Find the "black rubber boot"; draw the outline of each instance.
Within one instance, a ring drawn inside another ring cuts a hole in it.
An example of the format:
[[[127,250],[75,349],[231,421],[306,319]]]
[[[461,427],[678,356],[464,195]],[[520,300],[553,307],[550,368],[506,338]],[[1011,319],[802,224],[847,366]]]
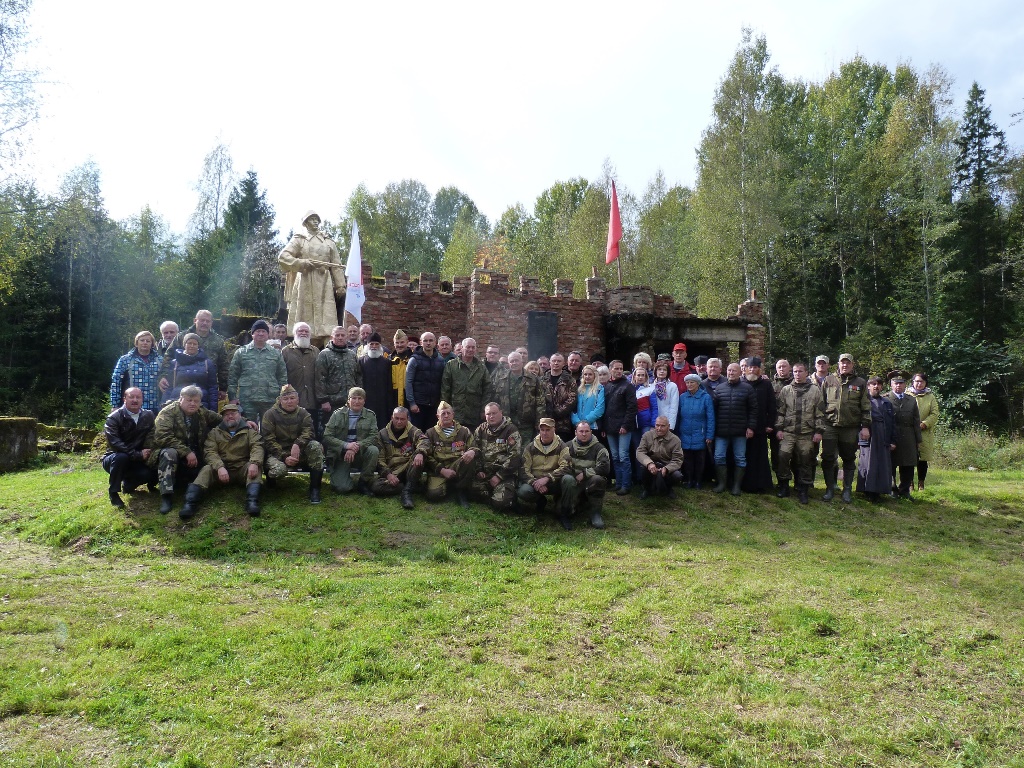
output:
[[[410,510],[414,509],[415,505],[413,499],[413,492],[415,485],[414,479],[408,478],[402,489],[400,497],[400,502],[403,509]]]
[[[726,490],[727,476],[727,468],[724,464],[720,466],[716,465],[715,470],[717,482],[713,490],[716,493],[721,493]]]
[[[800,504],[809,504],[808,491],[808,485],[804,484],[797,484],[798,499]]]
[[[179,513],[180,519],[191,519],[196,513],[203,495],[203,489],[194,483],[190,483],[186,490],[184,504]]]
[[[835,495],[837,480],[837,468],[832,467],[823,469],[823,474],[826,484],[826,490],[822,498],[823,501],[831,501]]]
[[[734,472],[734,480],[731,492],[732,495],[737,496],[742,495],[741,486],[745,471],[745,467],[735,467]]]
[[[780,480],[778,485],[777,496],[779,498],[788,498],[790,495],[790,480]]]
[[[321,504],[321,490],[323,473],[323,469],[310,469],[309,478],[310,485],[309,488],[309,502],[312,504]]]
[[[161,501],[159,511],[160,514],[167,514],[171,511],[173,503],[173,494],[161,494]]]
[[[592,513],[590,521],[591,526],[597,529],[604,529],[605,525],[601,513],[596,511]]]
[[[244,506],[246,513],[251,517],[257,517],[262,513],[259,504],[259,498],[262,484],[254,482],[246,485],[246,498]]]

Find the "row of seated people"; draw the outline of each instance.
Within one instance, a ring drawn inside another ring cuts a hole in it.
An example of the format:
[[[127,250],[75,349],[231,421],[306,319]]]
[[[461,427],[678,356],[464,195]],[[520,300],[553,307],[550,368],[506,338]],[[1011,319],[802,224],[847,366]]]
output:
[[[296,390],[285,384],[273,407],[264,413],[260,424],[245,420],[237,404],[227,403],[219,414],[202,406],[202,392],[190,386],[155,416],[142,408],[142,392],[136,388],[126,389],[123,406],[110,413],[105,426],[108,449],[102,464],[109,473],[110,503],[123,508],[120,492],[131,492],[144,483],[161,495],[160,513],[172,510],[176,485],[188,483],[179,516],[187,520],[196,514],[203,496],[215,485],[239,484],[245,487],[245,512],[258,517],[264,473],[269,483],[303,467],[309,471],[309,501],[318,504],[326,464],[331,489],[339,494],[355,490],[369,496],[400,495],[403,508],[414,509],[413,494],[422,490],[428,500],[439,501],[453,495],[464,508],[472,496],[506,513],[531,505],[542,514],[552,497],[555,516],[564,528],[572,529],[574,514],[586,513],[592,526],[603,529],[602,506],[611,463],[607,449],[594,437],[590,424],[583,420],[568,443],[556,436],[554,419],[540,418],[536,437],[524,447],[519,431],[493,401],[485,406],[485,420],[474,431],[456,422],[453,406],[443,401],[437,409],[437,424],[424,432],[410,423],[405,407],[395,408],[387,425],[378,431],[375,413],[364,407],[366,393],[357,386],[349,391],[348,404],[334,412],[324,431],[323,442],[315,441],[310,414],[299,406]],[[645,469],[643,497],[654,491],[673,495],[672,486],[682,480],[683,453],[663,416],[641,442],[635,457]]]

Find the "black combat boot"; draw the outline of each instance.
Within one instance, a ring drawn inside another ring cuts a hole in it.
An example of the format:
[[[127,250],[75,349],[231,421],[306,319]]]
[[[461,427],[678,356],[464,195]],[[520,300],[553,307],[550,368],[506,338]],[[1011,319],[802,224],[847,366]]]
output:
[[[413,493],[415,486],[415,478],[412,477],[410,473],[402,489],[400,496],[400,502],[403,509],[410,510],[414,509]]]
[[[126,506],[119,495],[117,490],[113,487],[111,487],[108,494],[110,502],[113,507],[122,509]]]
[[[311,468],[309,474],[309,502],[312,504],[321,504],[321,491],[323,472],[322,468]]]
[[[788,498],[790,495],[790,482],[787,478],[787,480],[780,480],[778,485],[777,496],[779,498]]]
[[[797,485],[798,499],[800,504],[809,504],[808,491],[808,485],[801,483]]]
[[[244,505],[246,513],[251,517],[257,517],[262,513],[259,505],[259,499],[261,488],[261,483],[253,482],[246,485],[246,499]]]
[[[173,494],[161,494],[161,500],[159,510],[160,515],[167,514],[171,511],[173,503]]]
[[[198,510],[199,504],[203,495],[203,489],[194,483],[190,483],[186,490],[184,504],[179,513],[179,517],[184,520],[192,518]]]

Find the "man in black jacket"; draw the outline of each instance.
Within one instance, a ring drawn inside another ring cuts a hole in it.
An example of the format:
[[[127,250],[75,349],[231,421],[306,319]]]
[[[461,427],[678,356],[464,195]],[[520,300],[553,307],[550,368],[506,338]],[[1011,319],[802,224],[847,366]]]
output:
[[[741,376],[741,367],[737,362],[728,365],[726,382],[715,388],[713,394],[716,412],[715,465],[717,484],[714,489],[717,494],[726,490],[727,471],[726,460],[727,448],[732,447],[735,466],[732,490],[732,495],[740,495],[743,477],[745,473],[747,440],[753,437],[758,418],[758,401],[753,388]]]
[[[102,466],[109,474],[109,500],[114,507],[123,508],[124,504],[119,495],[120,491],[130,492],[143,483],[147,483],[151,491],[155,490],[156,472],[145,464],[152,450],[143,447],[146,438],[153,427],[155,416],[151,411],[142,409],[143,394],[140,388],[132,387],[125,391],[123,405],[112,412],[106,419],[104,433],[108,448],[102,459]]]
[[[609,365],[610,379],[605,385],[605,403],[604,426],[607,435],[617,495],[627,495],[632,485],[632,468],[630,452],[630,443],[631,433],[636,427],[637,404],[635,389],[630,381],[624,377],[623,361],[614,359]]]
[[[412,424],[423,432],[437,424],[436,410],[441,400],[441,386],[446,360],[436,348],[435,334],[425,331],[420,337],[420,343],[407,364],[405,378],[405,406],[409,411]]]

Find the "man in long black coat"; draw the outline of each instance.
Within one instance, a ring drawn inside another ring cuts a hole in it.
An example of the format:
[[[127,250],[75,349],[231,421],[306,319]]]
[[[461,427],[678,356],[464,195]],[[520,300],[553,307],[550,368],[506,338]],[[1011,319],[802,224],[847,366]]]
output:
[[[891,390],[885,397],[893,404],[896,434],[896,449],[892,453],[893,475],[895,483],[896,468],[899,468],[900,479],[897,491],[899,497],[909,499],[914,469],[917,464],[919,452],[923,438],[920,426],[920,417],[916,398],[906,394],[906,373],[902,371],[893,371],[890,375]]]
[[[768,441],[773,432],[776,418],[777,402],[771,381],[762,377],[762,360],[757,356],[749,358],[746,379],[754,390],[758,403],[758,415],[753,437],[747,440],[746,460],[747,464],[742,484],[742,492],[759,493],[773,489],[771,465],[769,458]]]
[[[396,405],[396,401],[392,384],[392,362],[384,353],[380,335],[375,332],[367,340],[364,355],[359,358],[359,365],[362,373],[363,387],[366,393],[365,407],[375,413],[378,429],[383,429],[390,421],[392,412]]]

